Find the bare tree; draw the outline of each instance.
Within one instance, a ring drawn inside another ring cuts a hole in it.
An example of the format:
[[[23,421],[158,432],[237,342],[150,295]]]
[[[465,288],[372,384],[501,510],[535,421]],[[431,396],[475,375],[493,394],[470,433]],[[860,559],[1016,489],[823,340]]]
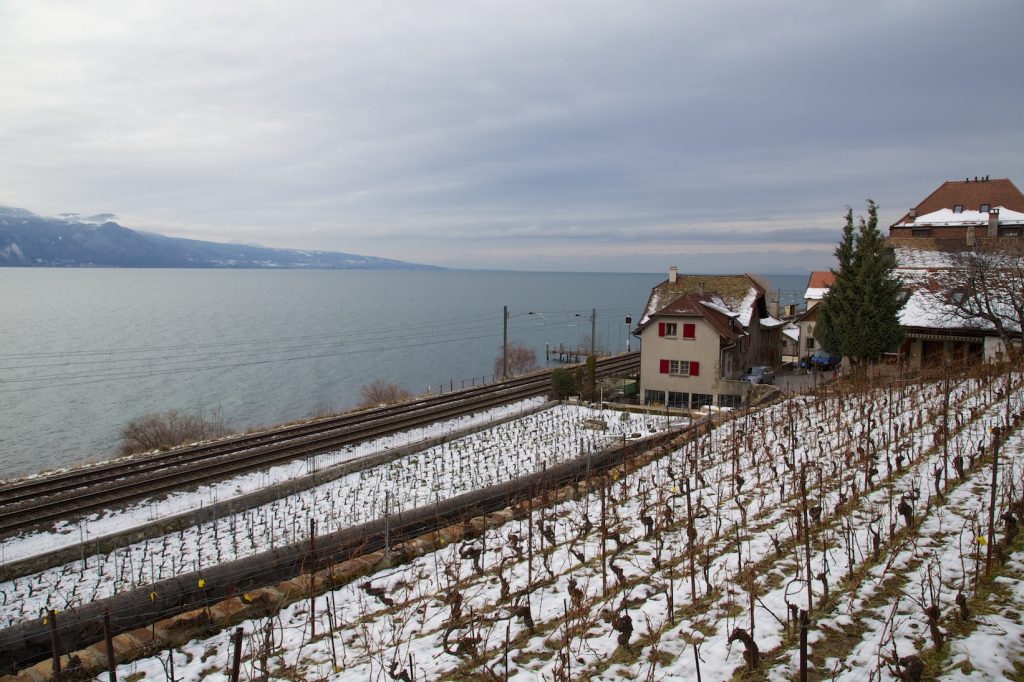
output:
[[[938,269],[933,276],[937,295],[945,318],[966,328],[991,328],[995,330],[1011,358],[1019,358],[1020,351],[1016,344],[1020,342],[1022,326],[1024,322],[1024,245],[1017,239],[980,239],[973,249],[947,254],[949,267]]]
[[[202,415],[191,415],[171,410],[163,413],[149,413],[131,420],[120,431],[121,443],[118,453],[122,456],[153,450],[166,450],[183,444],[207,440],[225,435],[230,432],[219,410],[214,410],[209,418]]]
[[[510,343],[507,350],[508,356],[507,376],[511,377],[527,373],[538,368],[537,358],[534,350],[518,343]],[[499,377],[504,376],[504,354],[500,351],[494,362],[494,376]]]
[[[409,399],[412,395],[396,384],[379,379],[369,384],[363,385],[360,389],[360,393],[362,397],[361,407],[371,407],[396,403]]]

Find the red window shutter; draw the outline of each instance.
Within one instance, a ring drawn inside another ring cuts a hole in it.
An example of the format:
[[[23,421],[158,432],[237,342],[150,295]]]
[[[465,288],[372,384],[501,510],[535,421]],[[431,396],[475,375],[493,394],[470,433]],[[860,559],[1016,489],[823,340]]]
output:
[[[658,333],[659,337],[664,337],[665,335],[665,323],[663,322],[659,322],[658,325]]]
[[[690,376],[699,376],[699,362],[695,361],[690,361],[689,365],[690,369]]]
[[[670,361],[667,359],[661,359],[660,362],[660,373],[665,374],[669,373],[669,365]]]
[[[691,339],[695,338],[695,324],[689,323],[683,325],[683,337],[686,338]]]

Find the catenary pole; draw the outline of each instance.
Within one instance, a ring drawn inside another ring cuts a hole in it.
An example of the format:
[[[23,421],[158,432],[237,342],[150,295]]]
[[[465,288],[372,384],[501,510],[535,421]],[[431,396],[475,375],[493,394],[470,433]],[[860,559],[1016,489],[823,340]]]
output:
[[[508,327],[509,315],[508,306],[506,305],[503,309],[503,342],[502,347],[503,351],[502,370],[502,379],[508,379]]]

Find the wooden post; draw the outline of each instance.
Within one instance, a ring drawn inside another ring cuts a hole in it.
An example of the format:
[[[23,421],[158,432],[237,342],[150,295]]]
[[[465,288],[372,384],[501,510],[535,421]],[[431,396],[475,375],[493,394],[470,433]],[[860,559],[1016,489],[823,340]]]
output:
[[[685,471],[685,489],[687,509],[687,551],[689,559],[689,568],[691,591],[691,601],[696,602],[697,596],[696,592],[695,567],[695,561],[694,557],[695,549],[694,545],[696,537],[696,531],[692,513],[691,500],[690,471]]]
[[[807,507],[806,476],[806,464],[801,466],[800,486],[801,492],[801,510],[804,532],[805,565],[807,585],[807,596],[808,606],[807,611],[811,612],[813,608],[813,576],[811,571],[809,519]]]
[[[240,673],[240,665],[243,631],[243,627],[237,627],[232,637],[234,647],[233,654],[233,658],[230,676],[231,682],[238,682]]]
[[[60,657],[59,637],[57,629],[56,610],[49,610],[49,618],[51,629],[51,644],[54,679],[58,682],[62,679],[62,673]]]
[[[800,610],[800,649],[799,672],[799,682],[807,682],[808,678],[808,674],[807,645],[809,621],[807,610]]]
[[[985,570],[986,576],[989,576],[991,571],[991,561],[994,542],[994,527],[995,509],[997,501],[997,474],[1000,430],[997,425],[992,431],[993,435],[992,456],[992,470],[989,513],[988,518],[988,542],[986,550]]]
[[[607,478],[602,476],[602,482],[600,502],[601,508],[601,521],[600,525],[601,539],[601,564],[602,586],[602,594],[606,594],[607,590],[606,544],[607,536],[606,511],[606,500]]]
[[[109,610],[104,610],[103,624],[106,648],[106,655],[108,662],[108,674],[109,682],[117,682],[116,665],[116,660],[112,640],[112,634],[110,624],[110,617]]]
[[[311,564],[309,573],[310,595],[310,617],[311,641],[315,640],[316,634],[316,622],[315,599],[316,594],[315,585],[315,574],[317,567],[315,552],[316,524],[316,520],[311,518],[310,523],[309,549]]]

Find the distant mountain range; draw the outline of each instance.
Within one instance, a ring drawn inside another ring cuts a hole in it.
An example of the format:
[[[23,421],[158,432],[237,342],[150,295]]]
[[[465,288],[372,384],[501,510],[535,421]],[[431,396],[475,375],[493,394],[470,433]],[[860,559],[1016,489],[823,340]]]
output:
[[[337,252],[281,249],[239,244],[227,244],[169,237],[154,233],[133,230],[114,223],[115,215],[106,213],[89,216],[67,213],[54,217],[43,217],[23,209],[0,206],[0,266],[75,267],[325,269],[443,269],[436,266],[423,265],[388,259]]]

